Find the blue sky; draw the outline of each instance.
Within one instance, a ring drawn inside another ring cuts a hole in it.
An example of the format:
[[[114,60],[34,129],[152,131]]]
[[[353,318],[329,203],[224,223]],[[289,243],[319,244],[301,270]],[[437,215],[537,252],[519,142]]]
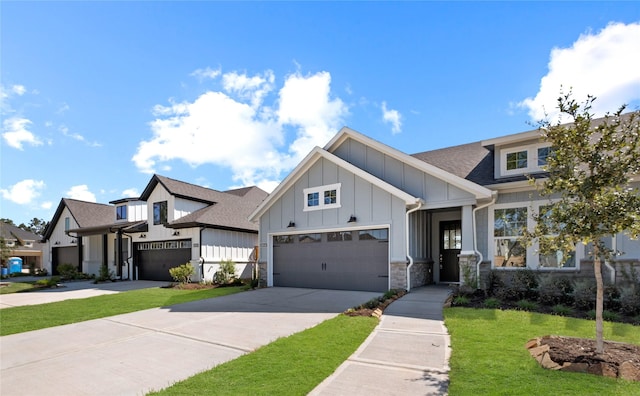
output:
[[[150,2],[1,2],[1,40],[0,67],[2,134],[1,142],[0,216],[24,224],[34,217],[50,220],[62,196],[103,203],[140,194],[154,173],[220,190],[255,184],[269,191],[315,146],[322,146],[345,125],[402,151],[413,153],[525,131],[547,111],[552,114],[561,86],[572,87],[577,97],[598,96],[596,112],[613,111],[626,102],[635,110],[640,104],[640,2]]]

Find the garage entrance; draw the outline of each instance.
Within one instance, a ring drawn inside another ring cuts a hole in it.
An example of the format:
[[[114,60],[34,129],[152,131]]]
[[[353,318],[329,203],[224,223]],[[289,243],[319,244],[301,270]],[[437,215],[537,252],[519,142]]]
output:
[[[345,231],[273,236],[273,272],[274,286],[367,291],[379,291],[383,292],[388,290],[389,265],[388,228],[351,231]]]
[[[166,241],[134,243],[134,262],[138,269],[138,280],[173,281],[168,270],[191,261],[191,240],[186,240],[174,241]]]
[[[78,272],[82,272],[82,268],[80,263],[79,250],[78,246],[72,246],[70,247],[58,247],[52,249],[52,275],[59,275],[58,269],[58,265],[63,264],[71,264],[75,266],[78,270]]]

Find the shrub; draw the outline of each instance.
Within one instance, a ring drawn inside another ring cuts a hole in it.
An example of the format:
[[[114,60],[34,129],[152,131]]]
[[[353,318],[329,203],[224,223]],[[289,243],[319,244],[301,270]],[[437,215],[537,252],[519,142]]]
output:
[[[70,263],[64,263],[58,265],[57,270],[61,277],[68,280],[78,278],[80,274],[79,273],[77,267]]]
[[[574,308],[582,310],[590,310],[595,308],[596,292],[596,288],[594,282],[590,281],[586,281],[576,281],[574,284],[573,296],[574,300]]]
[[[519,310],[528,311],[534,311],[538,310],[539,307],[537,303],[533,301],[527,300],[519,300],[516,304]]]
[[[48,272],[46,268],[38,268],[37,270],[36,268],[35,275],[38,276],[47,276],[48,274]]]
[[[53,287],[57,285],[60,280],[60,277],[54,276],[55,277],[40,279],[35,282],[36,285],[44,287]]]
[[[537,290],[538,284],[537,275],[533,270],[527,269],[520,269],[512,272],[512,274],[510,282],[504,286],[497,289],[496,294],[497,297],[504,301],[514,301],[526,299],[533,300],[537,298]]]
[[[220,284],[227,284],[232,283],[236,278],[236,270],[235,263],[230,260],[225,260],[220,262],[218,271],[214,275],[213,279],[215,283]]]
[[[185,264],[169,269],[170,274],[174,281],[183,284],[190,283],[191,277],[195,272],[194,267],[189,263],[185,263]]]
[[[498,271],[499,270],[491,269],[487,275],[486,282],[486,292],[488,296],[496,296],[499,290],[504,287],[504,283]]]
[[[94,283],[102,282],[111,281],[115,280],[115,275],[113,271],[109,269],[107,265],[101,265],[99,274],[96,278]]]
[[[565,305],[559,304],[552,306],[552,312],[554,315],[565,316],[570,316],[573,312],[572,308]]]
[[[603,313],[603,320],[607,321],[616,322],[620,321],[620,315],[619,313],[608,310],[604,310]]]
[[[620,295],[620,291],[616,285],[606,285],[603,290],[604,304],[604,309],[610,310],[612,311],[616,311],[620,309],[620,300],[619,302]]]
[[[572,296],[573,288],[570,280],[566,278],[555,278],[550,276],[546,276],[541,279],[538,286],[538,300],[541,304],[551,306],[561,304],[568,304],[572,303]]]
[[[619,309],[623,314],[632,316],[640,313],[640,288],[627,287],[621,289],[619,299],[620,308]]]
[[[492,297],[488,297],[490,298],[485,299],[483,303],[483,305],[485,308],[492,309],[500,308],[501,302],[498,298]]]
[[[460,296],[456,296],[453,300],[453,305],[456,306],[464,306],[469,304],[470,303],[470,299],[466,296],[462,295],[458,295]]]

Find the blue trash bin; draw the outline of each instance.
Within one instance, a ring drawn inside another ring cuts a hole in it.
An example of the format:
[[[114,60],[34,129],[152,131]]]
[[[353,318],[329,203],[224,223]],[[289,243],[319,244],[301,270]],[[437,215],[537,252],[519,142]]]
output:
[[[22,271],[22,266],[23,262],[21,258],[17,257],[12,257],[8,259],[9,267],[9,272],[10,274],[17,273],[21,273]]]
[[[1,276],[3,277],[7,277],[8,275],[8,268],[2,267],[1,270]]]

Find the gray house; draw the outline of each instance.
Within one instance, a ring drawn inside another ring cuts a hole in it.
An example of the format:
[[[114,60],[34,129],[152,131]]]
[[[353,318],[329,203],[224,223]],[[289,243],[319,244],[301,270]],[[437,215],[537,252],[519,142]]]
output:
[[[264,285],[381,291],[396,288],[408,289],[430,283],[474,283],[491,268],[506,271],[525,268],[568,276],[593,277],[592,265],[585,257],[584,246],[579,246],[571,257],[538,254],[536,246],[524,247],[518,241],[520,227],[533,227],[532,214],[550,203],[537,197],[525,174],[544,176],[542,169],[550,150],[549,145],[541,141],[537,130],[459,146],[409,155],[345,127],[323,148],[315,147],[251,215],[251,220],[260,224],[260,256],[261,280]],[[625,253],[616,263],[607,264],[608,275],[613,282],[627,266],[640,264],[640,243],[621,234],[609,242]]]
[[[222,192],[154,174],[140,197],[115,200],[106,205],[63,198],[60,203],[44,235],[50,254],[49,269],[56,273],[57,264],[70,263],[77,266],[80,272],[97,275],[104,263],[118,279],[136,279],[170,281],[169,269],[188,262],[197,267],[197,280],[211,280],[221,261],[234,260],[239,277],[251,277],[251,266],[258,241],[258,226],[247,220],[248,216],[268,194],[255,186]]]

